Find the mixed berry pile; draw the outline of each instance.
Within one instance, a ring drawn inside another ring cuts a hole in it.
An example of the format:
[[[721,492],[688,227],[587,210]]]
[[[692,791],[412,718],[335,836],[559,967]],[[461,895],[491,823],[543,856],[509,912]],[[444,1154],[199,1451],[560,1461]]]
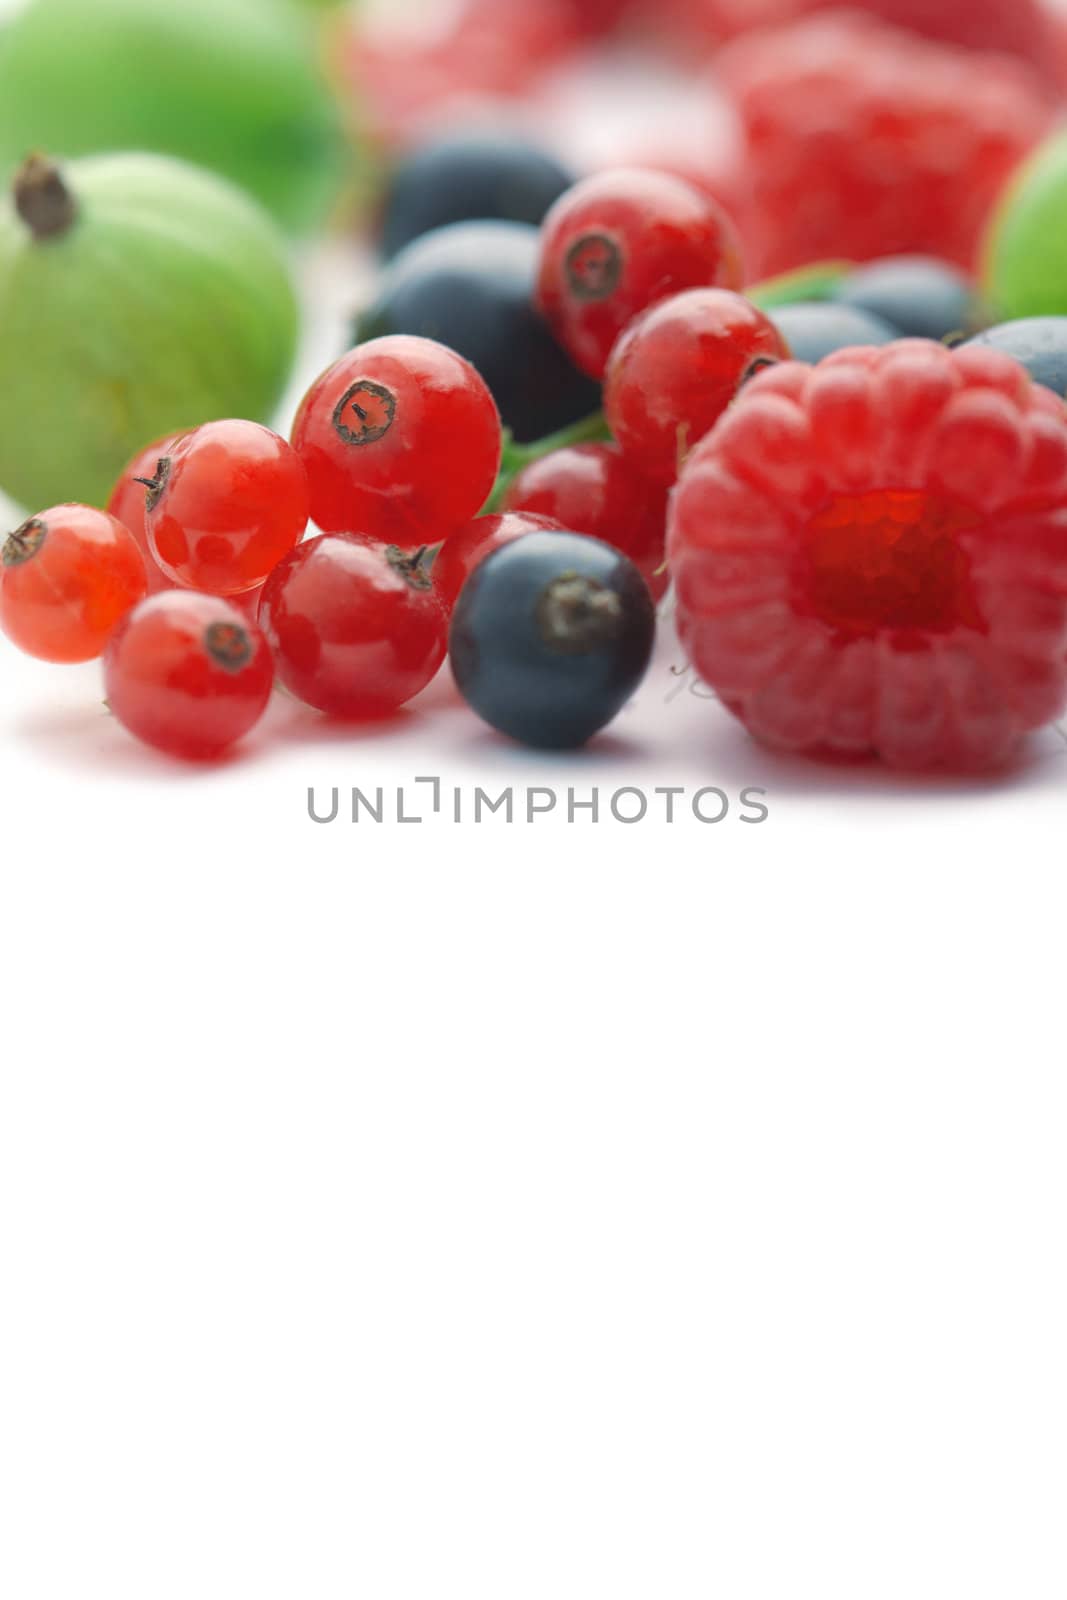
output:
[[[998,321],[991,262],[1010,229],[999,219],[1005,187],[1056,116],[1028,7],[1018,6],[1012,39],[994,39],[996,7],[942,8],[937,40],[900,32],[905,0],[870,15],[810,16],[816,6],[767,0],[764,32],[741,30],[729,0],[671,0],[679,28],[731,40],[718,62],[744,128],[747,183],[732,216],[708,186],[654,167],[624,166],[582,177],[524,138],[469,129],[423,142],[398,163],[380,221],[381,274],[346,352],[310,386],[286,439],[253,421],[219,420],[145,446],[116,485],[107,510],[67,504],[36,512],[2,546],[0,626],[21,649],[50,662],[103,659],[106,702],[135,737],[186,759],[216,758],[259,721],[276,686],[332,718],[387,718],[427,687],[446,660],[469,708],[505,736],[545,749],[581,746],[609,723],[638,689],[652,659],[658,606],[673,585],[680,638],[696,671],[758,740],[810,756],[877,757],[902,768],[999,766],[1067,705],[1067,292],[1027,273],[1028,317]],[[563,2],[519,11],[545,50],[561,31],[615,25],[623,6],[576,12]],[[1045,153],[1037,205],[1056,198]],[[1067,236],[1067,179],[1059,228]]]

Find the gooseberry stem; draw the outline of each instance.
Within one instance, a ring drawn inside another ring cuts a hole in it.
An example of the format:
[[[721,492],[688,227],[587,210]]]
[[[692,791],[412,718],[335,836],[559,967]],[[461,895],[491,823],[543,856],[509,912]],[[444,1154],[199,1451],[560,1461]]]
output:
[[[609,442],[612,436],[602,411],[591,416],[541,440],[525,445],[519,444],[506,432],[500,472],[492,494],[483,511],[483,515],[499,513],[512,482],[524,468],[559,450],[585,443]]]
[[[49,157],[36,153],[28,157],[16,173],[13,184],[13,197],[16,210],[36,240],[41,241],[57,238],[66,233],[77,219],[78,211],[77,203],[65,181],[61,168]]]

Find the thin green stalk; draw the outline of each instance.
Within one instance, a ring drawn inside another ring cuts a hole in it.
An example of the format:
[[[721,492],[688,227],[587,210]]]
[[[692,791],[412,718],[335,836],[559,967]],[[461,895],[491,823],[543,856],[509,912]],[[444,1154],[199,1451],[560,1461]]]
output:
[[[517,443],[506,430],[500,473],[495,486],[482,514],[496,514],[501,508],[512,482],[523,469],[556,451],[580,444],[611,441],[611,434],[603,413],[599,412],[541,440],[525,445]]]

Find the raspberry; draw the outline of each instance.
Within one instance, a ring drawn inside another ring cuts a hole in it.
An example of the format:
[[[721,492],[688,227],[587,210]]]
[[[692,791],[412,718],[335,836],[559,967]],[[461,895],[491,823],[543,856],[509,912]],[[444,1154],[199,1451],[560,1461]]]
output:
[[[1067,87],[1067,15],[1057,10],[1049,15],[1048,23],[1049,39],[1049,69],[1055,83],[1061,92]]]
[[[664,9],[669,23],[686,44],[716,46],[757,29],[780,26],[808,13],[814,0],[667,0]]]
[[[581,33],[591,36],[601,36],[612,33],[625,21],[628,13],[633,8],[631,0],[568,0],[568,7],[572,11],[575,28]]]
[[[1037,0],[854,0],[855,6],[896,26],[945,42],[974,49],[1010,53],[1044,69],[1047,59],[1049,24]],[[669,0],[668,14],[676,18],[691,35],[719,42],[759,27],[774,26],[833,7],[833,0]]]
[[[582,38],[575,19],[574,0],[457,0],[432,20],[416,15],[407,21],[368,19],[361,13],[348,30],[344,43],[344,66],[358,100],[361,124],[379,141],[389,146],[405,145],[424,134],[429,124],[446,125],[461,109],[481,100],[519,98],[533,89],[548,70],[574,51]]]
[[[1048,41],[1047,20],[1037,0],[948,0],[862,0],[863,8],[897,27],[909,29],[934,39],[980,51],[996,51],[1015,55],[1035,65],[1044,66]]]
[[[929,42],[867,18],[848,15],[813,19],[736,42],[720,58],[726,86],[736,103],[748,142],[752,211],[746,241],[757,276],[771,276],[822,258],[863,260],[908,253],[929,254],[971,268],[988,214],[1012,171],[1049,128],[1051,118],[1037,77],[1024,65],[999,56],[976,55]]]
[[[786,362],[757,376],[691,458],[672,500],[669,552],[677,590],[681,637],[698,671],[756,737],[794,751],[843,755],[875,753],[893,766],[981,768],[1005,762],[1023,734],[1057,718],[1067,700],[1067,421],[1063,404],[1004,353],[970,345],[952,352],[935,343],[906,339],[891,346],[840,351],[815,367]]]

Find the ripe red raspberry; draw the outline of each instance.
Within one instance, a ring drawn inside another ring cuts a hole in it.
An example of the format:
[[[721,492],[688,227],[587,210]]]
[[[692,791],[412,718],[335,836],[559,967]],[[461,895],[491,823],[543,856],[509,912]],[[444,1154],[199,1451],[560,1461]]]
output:
[[[988,214],[1012,171],[1050,127],[1050,113],[1036,76],[1024,65],[999,56],[978,55],[927,42],[866,17],[846,15],[816,18],[739,41],[720,56],[725,86],[736,102],[747,139],[752,207],[746,239],[755,275],[770,276],[822,258],[866,259],[895,254],[934,254],[971,269]]]
[[[705,45],[716,47],[729,40],[760,28],[776,27],[807,14],[812,8],[813,0],[663,0],[664,13],[671,27],[690,45]]]
[[[894,25],[937,40],[979,50],[992,50],[1013,54],[1045,70],[1047,46],[1047,19],[1038,0],[852,0],[852,5]],[[681,24],[690,38],[718,43],[760,27],[778,25],[820,11],[836,9],[834,0],[668,0],[667,16]]]
[[[673,496],[669,547],[683,641],[697,670],[755,736],[781,747],[807,753],[876,754],[895,767],[986,767],[1006,760],[1023,734],[1057,718],[1067,700],[1067,419],[1062,402],[1004,354],[975,346],[954,350],[910,339],[888,346],[840,351],[815,367],[789,361],[758,375],[694,453]]]
[[[1067,14],[1058,10],[1049,16],[1049,48],[1048,63],[1050,72],[1056,85],[1061,92],[1067,88]]]
[[[383,144],[403,147],[426,133],[427,127],[447,124],[449,117],[466,114],[482,99],[517,99],[532,92],[546,72],[578,48],[583,30],[577,25],[576,0],[455,0],[434,17],[369,19],[361,12],[342,36],[342,62],[359,103],[360,122]]]
[[[573,15],[573,26],[582,34],[595,37],[610,34],[619,28],[631,11],[636,9],[633,0],[567,0],[567,8]]]

